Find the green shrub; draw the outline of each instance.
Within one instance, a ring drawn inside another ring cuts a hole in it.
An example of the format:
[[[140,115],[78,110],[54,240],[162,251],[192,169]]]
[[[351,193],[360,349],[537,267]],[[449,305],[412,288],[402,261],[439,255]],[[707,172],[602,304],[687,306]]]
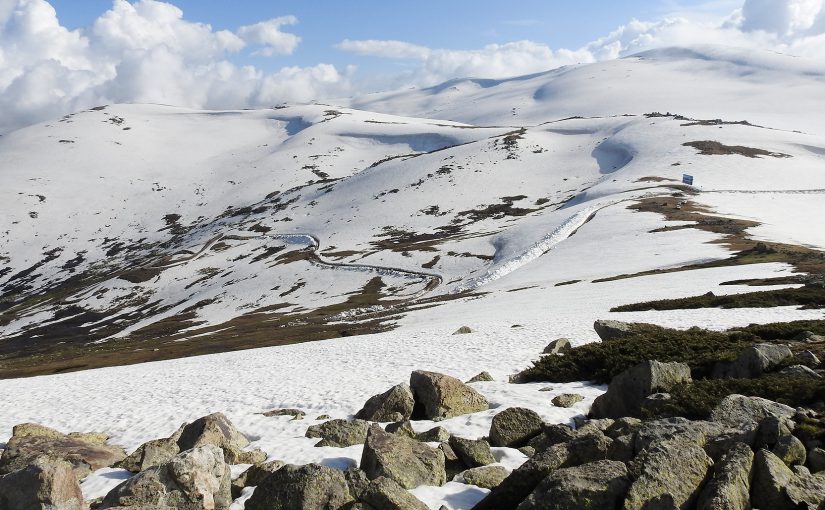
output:
[[[799,288],[783,289],[718,296],[711,293],[704,295],[684,298],[660,300],[624,305],[613,308],[612,312],[624,312],[658,310],[670,310],[708,308],[753,308],[787,306],[801,306],[805,308],[825,308],[825,287],[817,286],[805,286]]]

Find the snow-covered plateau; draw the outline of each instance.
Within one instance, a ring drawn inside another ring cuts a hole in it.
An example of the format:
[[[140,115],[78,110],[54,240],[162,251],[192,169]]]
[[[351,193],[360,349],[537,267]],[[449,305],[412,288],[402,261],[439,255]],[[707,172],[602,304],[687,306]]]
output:
[[[434,88],[367,95],[330,104],[282,105],[259,111],[197,111],[160,105],[105,105],[0,136],[0,377],[0,449],[16,423],[35,422],[64,431],[103,431],[129,452],[148,440],[170,435],[184,422],[221,411],[271,459],[344,468],[357,465],[363,446],[319,447],[303,434],[319,415],[350,418],[369,397],[407,380],[416,368],[467,378],[486,370],[495,380],[471,384],[490,401],[490,410],[438,422],[451,432],[473,439],[487,435],[493,415],[511,405],[531,408],[548,422],[571,423],[605,388],[585,382],[547,385],[507,383],[509,376],[529,366],[553,338],[566,337],[575,345],[598,340],[592,325],[597,318],[645,322],[676,328],[724,329],[758,323],[825,318],[823,310],[794,307],[611,312],[614,306],[658,299],[751,292],[753,287],[728,282],[798,276],[800,269],[785,261],[726,265],[746,241],[781,243],[819,252],[825,250],[825,64],[787,56],[716,47],[658,50],[609,62],[574,66],[507,80],[459,79]],[[454,480],[441,487],[420,487],[411,491],[431,508],[470,509],[488,491]],[[88,500],[104,495],[130,473],[108,468],[89,476],[81,485]],[[699,224],[702,216],[749,222],[740,238]],[[527,458],[517,449],[494,448],[495,459],[511,470]],[[552,397],[577,392],[586,399],[570,408],[553,407]],[[305,411],[304,421],[259,414],[277,407]],[[682,185],[683,173],[693,176],[693,186]],[[415,421],[419,433],[435,424]],[[465,324],[473,333],[451,334]],[[249,490],[233,506],[241,510]]]

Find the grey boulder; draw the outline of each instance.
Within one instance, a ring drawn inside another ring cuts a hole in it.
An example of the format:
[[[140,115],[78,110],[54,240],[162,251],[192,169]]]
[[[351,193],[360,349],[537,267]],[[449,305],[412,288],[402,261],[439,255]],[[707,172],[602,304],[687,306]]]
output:
[[[462,475],[465,483],[487,489],[491,489],[498,486],[511,473],[505,467],[498,465],[489,465],[472,468],[464,471]]]
[[[512,407],[504,410],[493,417],[489,436],[491,445],[499,447],[512,447],[516,448],[525,445],[533,438],[542,433],[544,422],[536,412],[529,409],[517,407]]]
[[[738,443],[713,467],[713,476],[700,495],[696,510],[750,510],[750,491],[754,454],[749,445]]]
[[[679,384],[692,382],[689,365],[681,363],[663,363],[656,361],[646,361],[628,369],[613,378],[606,393],[596,398],[591,409],[591,415],[595,418],[602,418],[639,417],[641,413],[641,405],[646,398],[655,393],[667,392]]]
[[[576,510],[584,508],[603,509],[612,509],[619,508],[624,497],[630,487],[631,481],[624,463],[615,461],[604,460],[590,463],[575,467],[559,469],[546,477],[524,501],[518,506],[518,510]]]
[[[21,469],[0,477],[0,507],[4,510],[85,510],[83,495],[75,474],[73,465],[63,460],[48,461],[44,457]]]
[[[309,438],[321,438],[323,441],[315,446],[347,447],[358,444],[362,444],[365,442],[370,423],[366,421],[358,419],[353,420],[333,419],[320,424],[309,426],[305,434]]]
[[[483,439],[474,440],[451,436],[448,444],[459,460],[466,466],[470,468],[479,467],[497,462],[492,454],[489,443]]]
[[[369,479],[373,480],[382,476],[390,478],[406,489],[411,489],[421,485],[429,485],[440,486],[446,483],[445,458],[444,454],[441,450],[432,448],[415,440],[385,432],[379,426],[374,424],[370,427],[364,447],[360,464],[360,468],[364,471]]]
[[[489,404],[486,398],[468,385],[453,377],[433,372],[415,371],[411,374],[410,385],[416,404],[413,414],[414,419],[435,419],[448,418],[483,411],[489,409]]]
[[[400,384],[391,388],[382,394],[376,395],[367,400],[363,408],[356,413],[355,418],[363,420],[382,422],[409,420],[412,415],[414,404],[413,394],[410,388],[407,384]]]
[[[342,471],[316,464],[309,464],[304,466],[287,465],[280,468],[263,480],[245,504],[245,510],[338,510],[353,500],[347,481]]]

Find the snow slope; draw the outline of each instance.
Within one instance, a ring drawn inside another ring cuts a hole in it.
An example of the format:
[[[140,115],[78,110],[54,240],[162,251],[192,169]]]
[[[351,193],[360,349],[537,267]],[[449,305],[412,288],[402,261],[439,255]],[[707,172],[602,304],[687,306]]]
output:
[[[779,55],[746,53],[726,48],[663,49],[616,61],[572,67],[506,80],[459,80],[429,89],[379,94],[347,101],[346,106],[300,105],[253,111],[210,112],[153,105],[108,105],[0,137],[0,369],[26,359],[50,364],[56,358],[113,352],[130,362],[341,336],[328,340],[0,382],[0,438],[8,437],[14,424],[34,420],[66,431],[103,430],[128,449],[171,432],[182,422],[221,410],[274,459],[348,466],[360,459],[360,448],[316,448],[302,434],[313,421],[292,422],[255,414],[276,407],[300,407],[310,416],[351,416],[368,397],[408,378],[412,369],[435,370],[466,378],[487,369],[497,380],[476,385],[495,405],[490,411],[439,423],[457,433],[477,438],[487,432],[492,415],[510,405],[530,406],[550,421],[567,422],[602,391],[582,382],[539,393],[540,385],[508,385],[505,377],[528,365],[551,339],[565,336],[576,344],[597,340],[591,326],[598,317],[637,320],[675,327],[727,328],[755,322],[824,318],[823,311],[790,307],[740,310],[711,309],[612,314],[611,307],[652,299],[753,290],[723,282],[794,275],[794,267],[780,263],[704,268],[619,279],[614,277],[724,260],[732,255],[718,234],[631,208],[643,199],[663,200],[675,193],[713,213],[759,222],[746,233],[755,239],[825,248],[820,219],[825,217],[825,73],[819,64]],[[419,488],[414,492],[432,508],[469,508],[485,491],[452,482],[443,488]],[[105,470],[83,482],[88,497],[104,494],[124,473]],[[551,407],[550,398],[564,391],[582,392],[588,399],[570,411]],[[495,453],[510,468],[524,460],[518,452],[502,448]],[[683,172],[694,176],[694,188],[679,186]],[[477,330],[471,335],[450,335],[463,324]],[[389,331],[352,338],[349,332]]]

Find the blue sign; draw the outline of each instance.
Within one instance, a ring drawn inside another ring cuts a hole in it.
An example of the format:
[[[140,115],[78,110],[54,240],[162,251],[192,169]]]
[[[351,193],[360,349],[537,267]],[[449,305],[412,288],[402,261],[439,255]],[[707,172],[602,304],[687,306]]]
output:
[[[687,174],[683,174],[682,182],[687,185],[688,185],[692,186],[693,184],[694,179],[692,175]]]

